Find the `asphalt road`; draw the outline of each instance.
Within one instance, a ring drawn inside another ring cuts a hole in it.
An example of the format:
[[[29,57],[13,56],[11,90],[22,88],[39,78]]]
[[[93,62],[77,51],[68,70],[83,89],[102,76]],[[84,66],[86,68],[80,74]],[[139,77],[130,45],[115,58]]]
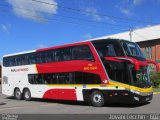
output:
[[[75,102],[59,101],[51,100],[33,99],[32,101],[16,100],[11,97],[8,97],[1,94],[1,90],[0,92],[0,114],[4,113],[21,114],[108,114],[127,113],[140,113],[144,114],[149,113],[160,113],[160,94],[154,95],[153,99],[151,102],[151,103],[143,105],[133,105],[115,104],[110,104],[103,107],[95,107],[89,106],[89,105],[82,102]]]

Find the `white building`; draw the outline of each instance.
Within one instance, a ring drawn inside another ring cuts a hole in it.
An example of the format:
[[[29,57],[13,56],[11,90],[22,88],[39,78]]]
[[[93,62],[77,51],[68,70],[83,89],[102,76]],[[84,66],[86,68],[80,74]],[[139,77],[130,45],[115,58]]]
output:
[[[129,31],[121,33],[111,35],[103,36],[95,39],[99,39],[112,38],[116,38],[130,40],[130,38],[131,38],[133,42],[139,42],[158,39],[160,38],[160,25],[155,25],[157,26],[152,26],[144,28],[137,29],[132,31]]]
[[[152,26],[144,28],[137,29],[132,31],[129,31],[121,33],[111,35],[103,36],[95,39],[101,39],[112,38],[116,38],[121,39],[130,40],[134,42],[137,42],[144,52],[146,56],[147,59],[151,59],[157,61],[159,64],[160,62],[160,25],[155,25],[157,26]]]

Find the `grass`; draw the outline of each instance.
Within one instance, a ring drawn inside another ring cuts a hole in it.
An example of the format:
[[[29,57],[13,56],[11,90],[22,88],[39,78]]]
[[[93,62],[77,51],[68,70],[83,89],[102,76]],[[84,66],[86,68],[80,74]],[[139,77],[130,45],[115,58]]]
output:
[[[160,92],[160,72],[156,73],[157,72],[151,72],[150,76],[151,78],[152,83],[156,83],[156,86],[152,86],[155,87],[154,89],[153,87],[153,91],[156,92]]]
[[[156,92],[160,92],[160,85],[159,88],[153,88],[153,91]]]

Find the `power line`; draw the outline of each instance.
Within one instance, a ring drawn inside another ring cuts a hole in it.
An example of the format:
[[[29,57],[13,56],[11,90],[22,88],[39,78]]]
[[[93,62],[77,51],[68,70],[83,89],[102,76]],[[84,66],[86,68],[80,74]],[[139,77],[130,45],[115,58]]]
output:
[[[106,31],[106,27],[104,27],[89,25],[83,24],[72,22],[68,21],[70,22],[66,21],[68,22],[64,21],[63,21],[56,19],[45,19],[49,21],[54,21],[64,23],[75,25],[76,25],[80,27],[84,26],[96,29],[98,28],[105,29]],[[37,16],[26,14],[22,13],[24,14],[21,13],[19,14],[27,17],[31,17],[43,20],[44,22],[44,18]],[[0,12],[7,13],[9,13],[9,11],[4,10],[0,10]],[[113,29],[112,27],[112,30],[121,30],[119,29]]]
[[[132,28],[131,27],[123,25],[115,24],[108,23],[104,22],[98,22],[84,19],[80,18],[70,17],[62,15],[55,15],[60,17],[72,19],[79,20],[87,22],[97,23],[109,25],[113,26],[124,27],[130,29],[128,28]]]
[[[115,26],[124,27],[129,29],[126,30],[130,29],[131,31],[131,27],[127,26],[114,24],[103,22],[98,22],[84,19],[80,18],[71,17],[69,16],[59,15],[55,14],[56,16],[66,18],[77,20],[85,21],[86,22],[90,22],[104,24]],[[74,25],[80,25],[84,26],[97,28],[97,26],[90,25],[82,24],[71,22],[62,21],[54,19],[45,19],[49,21],[54,21],[64,23],[66,23]],[[12,6],[1,4],[0,5],[1,6],[6,7],[10,7],[18,9],[21,9],[29,11],[35,11],[31,9],[14,6]],[[28,14],[22,14],[20,15],[33,17],[35,18],[42,19],[45,20],[42,18],[37,16],[33,16]],[[133,32],[138,36],[144,39],[148,39],[144,37],[133,31],[133,28],[131,32]],[[5,10],[4,10],[0,10],[0,12],[9,12]],[[98,25],[99,28],[106,29],[105,27],[99,27]],[[121,30],[119,29],[113,29],[116,30]],[[37,12],[42,12],[40,11],[36,11]],[[34,1],[36,0],[32,0]]]
[[[149,39],[147,38],[146,38],[143,36],[139,34],[134,31],[132,31],[133,33],[143,39]]]
[[[56,16],[66,18],[77,20],[79,20],[87,22],[97,23],[109,25],[121,27],[125,27],[126,28],[131,29],[131,27],[123,25],[115,24],[103,22],[99,22],[90,20],[83,19],[81,18],[77,18],[68,16],[60,15],[55,14]],[[16,9],[20,9],[30,11],[36,11],[31,9],[25,8],[14,6],[12,6],[0,4],[0,6],[7,7],[11,7]],[[42,11],[38,11],[36,12],[40,12]]]
[[[139,20],[136,19],[124,18],[111,15],[104,14],[100,13],[90,12],[92,11],[86,11],[79,9],[72,8],[68,7],[66,7],[52,3],[50,3],[38,0],[32,0],[32,1],[44,4],[55,6],[65,9],[79,12],[84,13],[94,14],[97,15],[105,17],[109,17],[110,18],[122,20],[127,21],[137,22],[144,23],[150,23],[152,22]]]

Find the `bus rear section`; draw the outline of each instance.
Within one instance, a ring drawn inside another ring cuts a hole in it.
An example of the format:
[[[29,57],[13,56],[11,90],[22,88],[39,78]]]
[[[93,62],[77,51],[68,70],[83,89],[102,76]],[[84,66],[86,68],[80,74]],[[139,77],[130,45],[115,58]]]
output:
[[[3,56],[3,76],[2,89],[2,93],[9,96],[13,96],[20,101],[22,99],[29,100],[32,98],[40,98],[51,99],[64,100],[83,101],[85,100],[84,95],[83,89],[91,89],[98,90],[100,87],[102,82],[106,84],[108,83],[104,69],[98,56],[93,46],[90,42],[83,42],[74,44],[56,47],[48,48],[33,51]]]
[[[2,85],[2,93],[9,96],[13,96],[19,100],[24,99],[28,101],[32,98],[56,99],[59,100],[86,101],[94,106],[98,107],[102,106],[107,102],[119,102],[121,101],[126,103],[132,101],[132,103],[138,102],[141,103],[147,102],[151,100],[153,95],[152,88],[150,82],[148,69],[147,64],[148,64],[137,44],[130,42],[119,40],[109,39],[104,40],[100,40],[84,42],[43,49],[10,55],[5,56],[3,57],[2,78],[3,76]]]

